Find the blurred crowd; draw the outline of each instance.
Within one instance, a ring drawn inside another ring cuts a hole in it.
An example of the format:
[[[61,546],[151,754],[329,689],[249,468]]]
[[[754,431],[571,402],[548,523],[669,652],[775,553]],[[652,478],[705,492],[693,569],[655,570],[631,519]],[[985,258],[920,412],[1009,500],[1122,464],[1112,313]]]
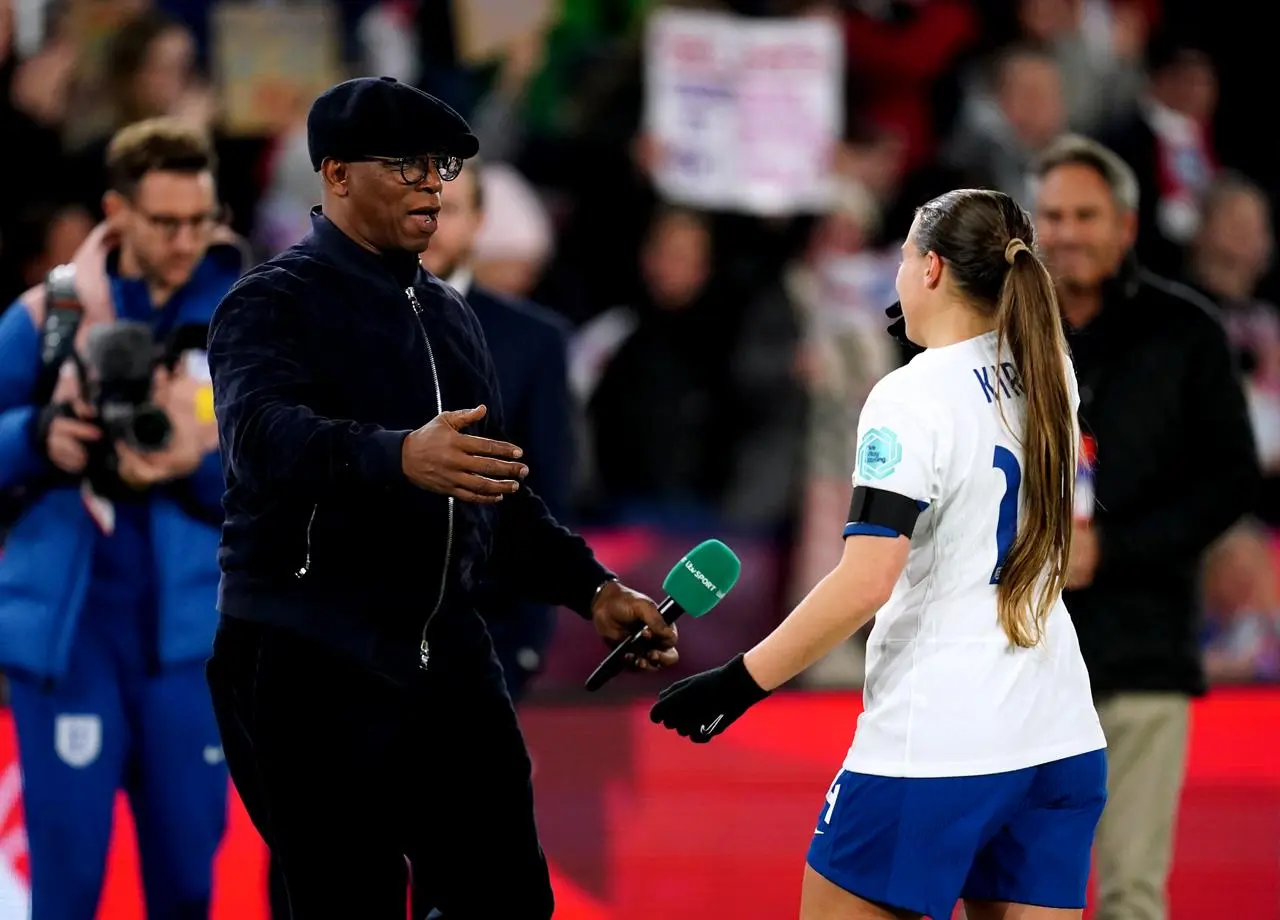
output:
[[[1266,39],[1251,35],[1243,3],[1156,0],[732,0],[669,4],[731,11],[744,16],[821,17],[836,24],[845,42],[844,135],[835,156],[830,210],[780,219],[701,211],[663,200],[652,179],[664,169],[664,151],[645,128],[645,0],[562,0],[549,21],[481,63],[465,59],[456,40],[459,0],[346,0],[333,6],[346,73],[395,75],[443,98],[469,118],[481,141],[484,218],[467,261],[478,285],[553,309],[571,326],[567,371],[577,408],[571,517],[581,526],[707,529],[768,539],[783,557],[781,600],[798,599],[833,563],[847,503],[858,408],[872,384],[904,359],[883,330],[900,248],[915,207],[949,187],[996,186],[1028,203],[1036,154],[1068,130],[1097,138],[1127,159],[1142,184],[1137,256],[1149,269],[1196,288],[1218,305],[1240,354],[1265,484],[1253,513],[1210,551],[1204,570],[1205,654],[1217,681],[1280,680],[1280,597],[1273,531],[1280,526],[1280,319],[1272,218],[1280,176],[1276,128],[1258,123],[1255,98],[1269,77]],[[89,42],[78,2],[0,0],[0,154],[8,180],[0,209],[0,301],[8,303],[74,254],[102,216],[106,141],[124,124],[164,114],[207,128],[214,141],[222,217],[260,258],[301,237],[319,190],[306,153],[305,98],[291,100],[267,134],[226,130],[211,27],[215,0],[98,1],[116,17]],[[818,683],[857,680],[857,643],[815,672]],[[1186,476],[1213,476],[1213,431],[1188,446]]]

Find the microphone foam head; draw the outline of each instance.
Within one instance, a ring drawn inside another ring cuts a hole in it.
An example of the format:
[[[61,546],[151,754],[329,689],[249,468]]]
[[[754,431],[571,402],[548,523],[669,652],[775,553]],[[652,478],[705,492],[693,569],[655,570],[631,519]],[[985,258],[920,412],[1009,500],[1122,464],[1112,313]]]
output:
[[[663,582],[663,589],[689,616],[698,617],[707,613],[734,587],[740,575],[741,563],[732,550],[719,540],[711,539],[698,545],[676,564]]]

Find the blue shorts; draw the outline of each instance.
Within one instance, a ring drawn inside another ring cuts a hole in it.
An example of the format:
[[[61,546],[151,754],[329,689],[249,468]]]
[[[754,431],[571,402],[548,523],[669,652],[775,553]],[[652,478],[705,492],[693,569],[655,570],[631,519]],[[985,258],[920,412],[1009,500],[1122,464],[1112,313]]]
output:
[[[841,771],[828,791],[806,861],[814,871],[841,888],[868,901],[942,920],[949,920],[959,899],[1008,902],[1063,909],[1084,908],[1094,833],[1106,800],[1106,754],[1100,750],[1029,768],[990,775],[936,778],[884,777]]]

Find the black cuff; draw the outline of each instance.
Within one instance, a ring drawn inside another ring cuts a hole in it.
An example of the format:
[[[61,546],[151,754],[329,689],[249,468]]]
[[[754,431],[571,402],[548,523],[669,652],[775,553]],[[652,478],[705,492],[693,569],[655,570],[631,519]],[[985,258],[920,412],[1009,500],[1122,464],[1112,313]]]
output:
[[[732,698],[741,700],[749,706],[754,705],[768,697],[771,692],[763,689],[756,682],[749,672],[745,664],[745,653],[740,653],[724,666],[725,686],[730,692]]]

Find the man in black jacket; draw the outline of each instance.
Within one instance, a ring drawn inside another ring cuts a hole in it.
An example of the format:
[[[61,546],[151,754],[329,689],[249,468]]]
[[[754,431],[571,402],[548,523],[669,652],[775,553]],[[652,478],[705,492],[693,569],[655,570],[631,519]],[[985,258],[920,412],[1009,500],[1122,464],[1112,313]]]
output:
[[[1069,566],[1066,604],[1073,617],[1108,741],[1110,798],[1097,835],[1098,920],[1162,920],[1176,809],[1184,773],[1190,699],[1205,690],[1197,642],[1197,573],[1202,552],[1249,508],[1258,477],[1249,419],[1226,334],[1211,305],[1189,289],[1147,273],[1134,264],[1130,253],[1136,233],[1137,182],[1131,170],[1113,152],[1087,139],[1068,136],[1048,150],[1039,163],[1036,224],[1039,241],[1055,279],[1079,384],[1081,431],[1097,450],[1092,482],[1096,501],[1079,507]]]
[[[637,663],[645,668],[673,663],[675,636],[649,599],[618,584],[579,537],[558,525],[523,481],[521,450],[505,441],[493,364],[475,317],[453,290],[420,270],[417,261],[435,228],[442,186],[479,147],[464,121],[443,103],[395,80],[364,78],[337,85],[316,99],[308,119],[309,153],[323,180],[323,203],[307,239],[246,275],[220,304],[210,328],[209,357],[227,486],[222,544],[221,624],[207,672],[231,775],[251,817],[280,864],[294,920],[337,917],[402,918],[409,864],[417,887],[450,919],[546,920],[553,913],[548,871],[534,825],[529,761],[488,635],[474,606],[482,585],[493,582],[532,600],[562,604],[589,618],[608,642],[646,624],[661,646]]]

